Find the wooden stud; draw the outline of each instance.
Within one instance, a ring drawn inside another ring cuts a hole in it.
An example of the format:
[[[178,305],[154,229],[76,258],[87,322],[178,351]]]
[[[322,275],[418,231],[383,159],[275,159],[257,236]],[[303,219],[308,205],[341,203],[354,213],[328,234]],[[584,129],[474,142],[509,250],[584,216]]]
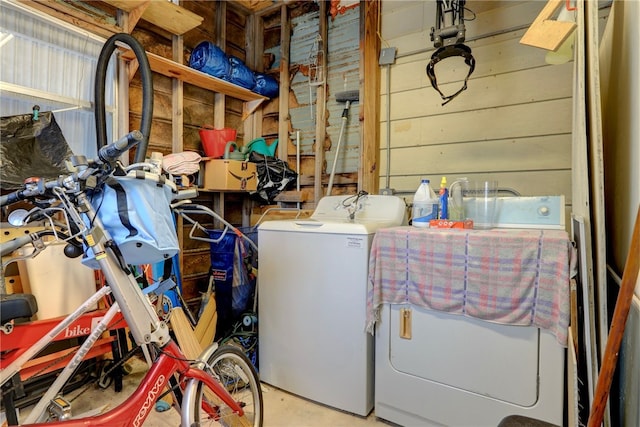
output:
[[[217,44],[223,51],[226,51],[226,26],[227,2],[221,1],[223,2],[217,2],[215,21],[216,25],[215,32]],[[213,123],[215,128],[221,129],[225,127],[226,115],[226,92],[221,92],[217,91],[214,95],[214,116]]]
[[[325,156],[325,151],[324,142],[326,138],[326,124],[324,120],[326,116],[326,112],[320,110],[320,107],[326,109],[326,94],[325,89],[326,85],[319,85],[316,92],[316,117],[315,150],[314,198],[316,205],[324,195],[322,180],[324,174]],[[327,2],[320,2],[319,21],[319,33],[323,42],[322,62],[320,65],[324,73],[324,79],[327,80],[327,56],[328,52],[327,48],[328,42],[327,9]]]
[[[380,0],[360,3],[364,9],[363,42],[361,50],[361,82],[363,97],[361,101],[361,143],[360,164],[358,175],[359,189],[374,194],[378,193],[379,187],[380,129],[379,125],[380,119],[380,67],[378,63],[378,57],[380,49],[380,39],[378,34]]]
[[[290,119],[289,112],[289,102],[290,80],[289,66],[290,50],[290,25],[287,6],[282,4],[280,11],[281,28],[280,26],[281,35],[280,38],[281,42],[280,49],[281,53],[280,66],[280,83],[278,105],[278,133],[279,143],[277,149],[278,153],[277,157],[286,161],[288,156],[289,134]]]
[[[183,151],[184,99],[183,81],[177,78],[172,78],[172,152],[176,153]],[[172,53],[173,61],[179,64],[183,64],[184,45],[182,36],[178,36],[174,35],[172,38]]]

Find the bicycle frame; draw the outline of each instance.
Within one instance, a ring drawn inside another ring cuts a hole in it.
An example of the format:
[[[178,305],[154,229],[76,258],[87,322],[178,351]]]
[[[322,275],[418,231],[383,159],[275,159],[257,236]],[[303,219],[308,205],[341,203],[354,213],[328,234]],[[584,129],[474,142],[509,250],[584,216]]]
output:
[[[39,320],[23,324],[16,324],[10,334],[2,336],[2,345],[3,353],[0,359],[0,371],[7,368],[20,356],[26,351],[36,345],[41,338],[51,332],[55,326],[64,321],[63,316],[58,318]],[[81,315],[55,337],[52,341],[57,341],[74,338],[83,338],[88,336],[107,311],[106,309],[96,309]],[[55,370],[63,368],[66,363],[51,363],[51,357],[45,357],[32,359],[28,366],[22,365],[19,370],[22,381],[28,380],[32,377],[48,373]],[[109,337],[97,340],[86,358],[92,358],[109,351],[113,338]],[[108,329],[115,330],[123,319],[121,315],[117,315]],[[56,354],[64,353],[62,351]],[[75,350],[79,349],[78,345]]]
[[[154,406],[155,402],[169,382],[169,378],[175,373],[180,373],[182,384],[186,378],[200,380],[213,390],[215,394],[239,415],[243,416],[242,408],[231,398],[223,387],[202,370],[191,367],[175,342],[171,341],[162,349],[162,353],[155,362],[131,397],[114,409],[101,415],[57,422],[33,424],[33,426],[49,427],[58,425],[73,427],[81,427],[89,425],[99,427],[136,427],[141,426]],[[209,408],[211,412],[215,412],[213,408]]]
[[[85,193],[80,191],[73,202],[61,191],[54,191],[85,241],[91,248],[108,284],[99,290],[78,308],[0,372],[0,385],[4,384],[20,371],[21,367],[81,316],[92,308],[101,299],[111,292],[116,301],[108,310],[84,343],[27,417],[23,425],[108,426],[141,426],[174,373],[179,375],[181,388],[186,385],[185,380],[200,381],[212,390],[214,394],[240,417],[244,415],[243,409],[233,399],[224,387],[211,376],[200,368],[214,349],[210,349],[201,356],[197,367],[193,367],[170,336],[167,325],[158,316],[127,267],[120,262],[110,236]],[[92,347],[111,323],[120,310],[137,345],[153,344],[160,349],[161,354],[152,365],[136,391],[127,401],[105,414],[89,417],[44,423],[48,407]],[[216,418],[216,409],[203,402],[205,409],[211,417]],[[80,216],[81,211],[88,219],[89,227]],[[187,414],[183,408],[183,421]]]

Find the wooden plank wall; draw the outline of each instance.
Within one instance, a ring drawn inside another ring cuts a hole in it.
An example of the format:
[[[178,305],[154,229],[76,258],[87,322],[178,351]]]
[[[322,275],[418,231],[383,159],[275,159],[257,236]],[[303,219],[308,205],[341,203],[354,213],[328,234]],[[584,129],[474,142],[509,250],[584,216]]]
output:
[[[215,97],[214,92],[184,83],[183,134],[183,150],[197,151],[204,155],[198,131],[205,124],[214,125]],[[172,84],[170,78],[154,73],[154,114],[148,152],[157,151],[167,154],[171,153],[172,99]],[[217,2],[203,2],[187,1],[182,6],[204,18],[202,25],[188,32],[183,36],[184,50],[184,64],[188,64],[190,53],[197,44],[206,40],[217,44],[216,27]],[[227,33],[225,39],[227,46],[226,52],[243,60],[247,59],[245,40],[247,17],[231,8],[226,8]],[[143,45],[147,51],[168,58],[172,58],[171,35],[141,20],[132,33]],[[224,119],[215,121],[238,131],[238,141],[243,142],[242,101],[229,97],[225,97]],[[141,113],[141,83],[137,72],[130,86],[130,120],[132,129],[139,127]]]
[[[466,22],[466,38],[476,60],[476,68],[465,91],[445,106],[427,78],[425,68],[434,50],[428,34],[435,21],[435,4],[431,2],[404,2],[382,1],[382,47],[396,47],[398,51],[396,63],[390,69],[391,85],[390,187],[398,191],[414,192],[422,178],[430,178],[434,187],[439,184],[441,176],[447,176],[449,184],[459,177],[467,177],[471,180],[497,179],[501,188],[512,188],[524,195],[565,195],[568,213],[571,205],[571,177],[572,63],[560,65],[547,65],[544,60],[546,51],[519,44],[519,39],[544,5],[539,2],[467,2],[468,9],[477,11],[476,20]],[[459,89],[468,70],[461,58],[449,58],[436,66],[438,84],[446,95]],[[387,168],[386,155],[387,141],[381,140],[380,187],[384,187]],[[381,111],[386,111],[386,66],[381,77]],[[380,135],[386,135],[386,124],[383,116],[380,123]]]
[[[326,138],[322,143],[324,148],[323,177],[323,195],[326,190],[326,185],[333,162],[342,123],[341,115],[346,103],[336,102],[335,94],[348,90],[359,90],[360,66],[359,45],[360,39],[359,28],[360,12],[357,4],[332,18],[328,18],[327,40],[323,40],[327,48],[327,69],[325,73],[327,89],[326,105],[317,101],[317,86],[313,86],[310,91],[308,72],[310,58],[319,29],[319,10],[303,4],[295,10],[291,20],[292,32],[290,54],[291,70],[291,96],[293,100],[289,108],[292,132],[300,130],[301,148],[301,176],[302,191],[308,193],[310,202],[314,200],[314,195],[311,189],[315,172],[316,130],[317,110],[325,108],[324,123],[326,127]],[[357,192],[357,175],[360,158],[360,138],[359,103],[352,103],[338,158],[333,194],[352,193]],[[290,165],[295,163],[295,146],[291,146],[289,158]],[[314,207],[310,203],[304,207]]]

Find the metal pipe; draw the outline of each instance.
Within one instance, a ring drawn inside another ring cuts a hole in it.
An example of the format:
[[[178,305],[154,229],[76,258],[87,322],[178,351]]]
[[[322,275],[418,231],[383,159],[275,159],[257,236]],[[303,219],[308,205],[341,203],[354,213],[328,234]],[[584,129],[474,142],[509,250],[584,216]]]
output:
[[[391,64],[387,64],[386,89],[387,102],[386,115],[386,163],[386,183],[385,188],[388,189],[390,188],[390,139],[391,135],[390,126],[390,88],[391,80],[390,78]]]
[[[352,102],[359,102],[359,90],[351,90],[349,91],[340,92],[336,94],[336,102],[345,102],[345,107],[342,114],[342,124],[332,166],[326,195],[331,195],[335,173],[335,171],[344,132],[348,118],[349,109]]]

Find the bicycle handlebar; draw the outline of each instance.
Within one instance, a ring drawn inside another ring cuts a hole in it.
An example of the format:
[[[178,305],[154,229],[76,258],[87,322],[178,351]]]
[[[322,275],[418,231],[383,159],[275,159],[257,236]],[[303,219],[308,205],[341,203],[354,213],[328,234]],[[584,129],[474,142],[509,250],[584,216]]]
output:
[[[143,135],[139,130],[134,130],[118,140],[103,147],[99,150],[97,159],[92,162],[95,164],[107,164],[116,161],[119,157],[144,139]],[[57,179],[45,182],[43,186],[31,189],[26,187],[7,194],[0,197],[0,207],[12,204],[30,197],[42,194],[44,190],[53,188],[60,185],[61,179]]]
[[[24,236],[18,237],[3,243],[0,246],[0,256],[4,256],[9,254],[25,245],[33,241],[31,235]]]
[[[105,163],[109,163],[115,161],[123,154],[143,140],[144,138],[143,134],[138,130],[134,130],[120,139],[101,148],[98,153],[98,156],[101,161]]]
[[[17,190],[17,191],[1,196],[0,197],[0,207],[3,206],[15,203],[26,198],[26,197],[23,190]]]

